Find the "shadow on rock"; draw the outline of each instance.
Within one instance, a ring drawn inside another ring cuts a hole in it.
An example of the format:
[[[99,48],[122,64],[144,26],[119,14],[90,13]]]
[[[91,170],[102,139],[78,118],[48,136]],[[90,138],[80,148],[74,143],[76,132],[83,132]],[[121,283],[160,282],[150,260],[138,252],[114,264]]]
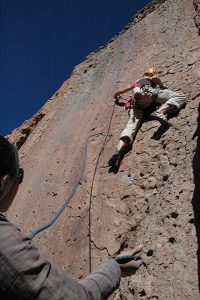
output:
[[[152,139],[159,140],[160,140],[160,139],[165,132],[169,129],[171,125],[169,124],[170,125],[164,124],[166,125],[161,124],[160,126],[154,134],[153,133]],[[177,117],[180,111],[179,109],[178,111],[177,111],[173,113],[169,114],[168,120],[173,119],[171,118]],[[150,121],[151,119],[150,120],[149,115],[146,116],[146,121]],[[185,103],[184,106],[180,109],[184,109],[186,105]]]
[[[156,131],[151,138],[157,140],[159,140],[162,136],[170,127],[170,125],[164,125],[162,123]],[[150,114],[154,112],[154,110],[155,112],[157,108],[154,104],[154,106],[152,106],[146,110],[143,118],[142,123],[145,123],[151,121],[156,121],[154,120],[150,117]]]
[[[118,159],[118,164],[109,168],[108,173],[112,173],[117,174],[119,170],[121,163],[124,158],[125,157],[130,155],[133,145],[132,143],[131,145],[127,146],[125,150],[122,153],[119,160]]]
[[[193,136],[193,140],[196,136],[197,138],[197,144],[195,152],[193,159],[193,168],[194,182],[195,186],[193,195],[192,202],[194,213],[194,221],[196,229],[196,233],[198,245],[197,256],[198,272],[198,276],[199,292],[200,290],[200,104],[198,109],[199,113],[197,121],[197,128]]]
[[[170,125],[166,126],[168,125],[162,125],[157,129],[156,133],[155,131],[151,138],[155,140],[160,140],[160,139],[165,132],[170,128]]]

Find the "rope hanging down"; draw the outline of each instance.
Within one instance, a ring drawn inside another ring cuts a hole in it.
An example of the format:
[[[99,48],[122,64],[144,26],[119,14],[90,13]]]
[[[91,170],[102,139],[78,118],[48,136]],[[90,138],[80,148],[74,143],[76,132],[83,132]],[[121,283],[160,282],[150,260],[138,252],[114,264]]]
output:
[[[110,129],[115,107],[114,103],[110,118],[108,129],[106,134],[102,133],[104,132],[93,134],[87,137],[83,153],[83,163],[82,165],[80,174],[75,183],[72,189],[63,205],[61,207],[54,215],[50,220],[49,222],[43,225],[31,233],[29,237],[31,241],[35,236],[43,231],[48,228],[55,223],[55,222],[59,217],[65,209],[69,203],[76,191],[79,185],[80,184],[84,174],[86,164],[87,150],[89,141],[91,137],[98,135],[105,135],[105,138],[97,159],[94,173],[92,183],[91,193],[92,191],[93,185],[97,167],[100,155],[101,155],[105,146],[106,142]],[[89,212],[91,208],[91,194],[90,196],[90,203]],[[89,238],[91,238],[91,229],[89,229],[90,233],[89,234]],[[89,228],[91,228],[90,223],[90,216],[89,219]]]
[[[91,254],[92,250],[91,245],[91,211],[92,195],[94,183],[94,181],[97,169],[99,160],[101,155],[102,154],[104,149],[107,142],[107,138],[109,134],[110,129],[113,116],[115,107],[115,103],[113,104],[113,108],[112,110],[108,127],[107,132],[105,136],[105,138],[100,151],[97,157],[97,158],[93,175],[92,180],[91,188],[90,190],[89,207],[89,271],[91,274],[92,268],[92,258]]]

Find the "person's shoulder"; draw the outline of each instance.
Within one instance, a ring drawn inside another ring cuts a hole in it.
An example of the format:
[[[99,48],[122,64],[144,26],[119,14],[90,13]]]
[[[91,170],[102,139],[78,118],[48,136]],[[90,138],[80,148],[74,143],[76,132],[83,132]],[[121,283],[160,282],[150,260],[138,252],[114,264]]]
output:
[[[15,243],[15,242],[20,240],[22,235],[20,229],[18,229],[16,225],[9,221],[5,215],[1,213],[0,214],[0,240],[1,238],[0,248],[5,247],[5,248],[10,246],[10,244]]]
[[[157,74],[150,77],[153,81],[155,78],[155,80],[159,79],[159,78]]]
[[[8,225],[9,226],[10,225],[16,227],[13,223],[10,222],[6,216],[7,215],[5,215],[2,213],[0,213],[0,229],[2,224],[3,225],[5,226]]]
[[[159,85],[161,84],[161,79],[156,75],[155,75],[151,77],[151,81],[156,84]]]
[[[143,77],[139,78],[134,82],[136,83],[142,80],[143,79],[145,78]]]
[[[0,211],[0,221],[1,219],[4,220],[4,219],[7,220],[6,216],[2,213]]]
[[[3,222],[3,224],[8,223],[9,223],[9,221],[6,216],[2,213],[0,213],[0,226]]]

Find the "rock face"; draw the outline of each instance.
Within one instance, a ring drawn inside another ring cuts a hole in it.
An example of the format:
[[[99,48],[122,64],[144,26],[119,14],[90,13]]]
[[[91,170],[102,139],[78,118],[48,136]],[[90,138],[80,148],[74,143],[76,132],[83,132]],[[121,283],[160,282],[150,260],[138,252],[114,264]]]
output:
[[[200,132],[199,122],[200,78],[200,0],[168,0],[155,1],[138,13],[119,35],[111,40],[106,46],[89,55],[84,62],[77,66],[70,77],[36,115],[12,133],[11,140],[16,141],[20,150],[21,163],[25,170],[25,178],[15,202],[9,212],[9,218],[14,222],[27,234],[47,222],[63,204],[79,175],[83,160],[86,138],[93,133],[88,146],[85,175],[67,208],[52,226],[35,237],[34,243],[68,273],[77,278],[85,276],[89,271],[90,265],[94,269],[96,265],[108,257],[140,243],[144,244],[143,259],[145,263],[134,277],[122,280],[120,288],[110,299],[168,299],[191,299],[195,300],[199,299],[200,254],[198,250],[200,242]],[[187,95],[188,103],[177,115],[171,118],[172,126],[165,132],[156,121],[143,122],[135,140],[132,149],[122,162],[118,171],[112,173],[107,166],[107,162],[114,149],[120,134],[127,121],[127,115],[120,106],[115,108],[109,135],[103,153],[99,156],[105,136],[98,133],[106,133],[109,125],[112,109],[113,93],[128,85],[141,76],[144,69],[150,66],[158,66],[160,78],[172,90],[181,90]],[[97,159],[98,163],[93,183],[93,177]]]

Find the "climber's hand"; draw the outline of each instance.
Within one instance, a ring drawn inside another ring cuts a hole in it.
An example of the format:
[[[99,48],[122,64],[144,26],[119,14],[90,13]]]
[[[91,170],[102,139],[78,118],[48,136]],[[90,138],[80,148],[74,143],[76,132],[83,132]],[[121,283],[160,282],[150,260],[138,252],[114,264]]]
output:
[[[121,269],[121,272],[123,277],[133,275],[142,264],[142,260],[141,259],[137,254],[143,250],[143,245],[138,245],[132,250],[131,250],[124,252],[117,256],[117,257],[124,256],[134,256],[135,258],[135,260],[133,260],[124,264],[119,264]]]
[[[119,101],[120,96],[120,92],[116,92],[114,95],[114,98],[117,100],[115,101]]]
[[[115,104],[119,104],[119,99],[117,98],[115,98],[114,102]]]

